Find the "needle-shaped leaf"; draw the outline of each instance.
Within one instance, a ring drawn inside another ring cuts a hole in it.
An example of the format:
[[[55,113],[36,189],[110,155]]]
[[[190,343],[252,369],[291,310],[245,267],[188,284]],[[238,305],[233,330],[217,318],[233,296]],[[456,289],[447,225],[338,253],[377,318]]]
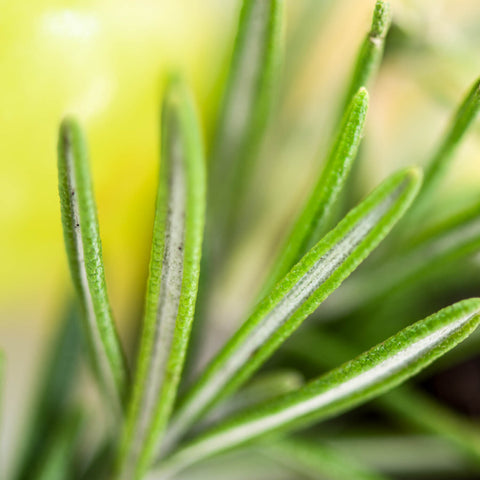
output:
[[[458,109],[455,113],[446,132],[442,137],[441,141],[430,160],[427,163],[425,167],[425,180],[417,202],[412,210],[412,218],[409,218],[410,222],[417,215],[421,214],[427,206],[429,198],[447,171],[455,152],[477,116],[480,109],[480,78],[474,84],[469,91]]]
[[[205,165],[200,133],[193,102],[184,84],[177,78],[173,78],[167,87],[162,112],[162,158],[160,171],[143,330],[134,389],[120,455],[118,477],[126,480],[141,478],[147,469],[171,411],[181,374],[193,319],[198,284],[205,212]]]
[[[388,414],[395,420],[409,424],[427,433],[438,435],[449,442],[463,453],[479,462],[480,458],[480,425],[476,425],[447,407],[440,404],[433,398],[411,387],[402,386],[393,391],[376,399],[375,404]],[[315,368],[328,369],[355,355],[358,349],[353,347],[348,341],[339,336],[334,334],[316,330],[307,332],[303,335],[298,336],[286,345],[287,352],[294,355],[300,359],[305,360]]]
[[[480,202],[470,208],[444,221],[439,225],[433,227],[424,235],[419,236],[417,240],[402,252],[388,260],[370,269],[345,285],[337,298],[332,300],[329,311],[333,312],[337,315],[342,314],[376,299],[402,287],[412,288],[426,277],[433,275],[460,258],[476,253],[480,247]]]
[[[68,403],[72,396],[72,391],[79,366],[81,353],[83,345],[83,338],[81,334],[79,309],[76,302],[72,301],[68,305],[61,322],[59,331],[48,349],[49,357],[46,362],[44,371],[40,378],[39,390],[38,395],[31,407],[31,411],[26,430],[22,438],[22,444],[19,449],[18,464],[14,478],[18,480],[28,480],[31,476],[31,472],[35,470],[46,446],[45,439],[51,431],[57,428],[59,420],[68,407]]]
[[[76,411],[67,413],[60,421],[47,438],[44,454],[39,460],[39,466],[36,471],[30,470],[28,478],[31,480],[64,480],[70,478],[73,473],[72,465],[76,448],[81,430],[83,416],[80,411]]]
[[[317,479],[320,478],[327,478],[331,480],[386,480],[387,477],[368,468],[357,461],[334,448],[315,441],[300,439],[285,439],[266,446],[262,446],[262,450],[280,462],[305,475],[309,478]]]
[[[377,0],[374,10],[371,27],[364,40],[358,53],[345,98],[343,108],[346,108],[354,95],[361,86],[368,86],[370,80],[375,74],[380,64],[382,59],[385,41],[386,36],[390,27],[391,19],[391,11],[389,3],[382,0]]]
[[[433,398],[415,389],[404,386],[389,393],[379,399],[378,404],[394,418],[402,423],[406,422],[418,429],[437,435],[447,441],[472,460],[478,465],[480,464],[480,424],[474,422],[470,419],[461,416],[454,411],[439,403]]]
[[[58,146],[58,170],[62,220],[65,243],[72,279],[84,310],[84,324],[93,366],[108,396],[110,403],[116,411],[120,411],[125,400],[128,378],[127,367],[113,319],[107,293],[102,255],[102,250],[91,178],[90,174],[87,147],[83,132],[74,119],[67,118],[61,123]]]
[[[3,400],[3,394],[5,386],[5,357],[4,352],[0,350],[0,411],[2,410]],[[2,420],[2,417],[0,414],[0,424]]]
[[[386,235],[403,214],[417,193],[421,180],[420,172],[416,169],[409,169],[397,173],[385,181],[358,206],[354,209],[295,265],[286,277],[276,285],[271,294],[259,303],[250,317],[225,345],[205,370],[199,379],[187,394],[173,418],[167,438],[167,446],[174,444],[196,420],[215,404],[236,389],[252,375],[259,367],[302,322],[305,318],[317,308],[366,257]]]
[[[348,454],[355,455],[372,468],[380,471],[387,472],[399,478],[410,478],[430,476],[438,478],[461,478],[465,471],[465,461],[460,455],[441,439],[435,436],[413,435],[375,434],[375,435],[368,434],[329,439],[329,443],[337,449]]]
[[[166,476],[207,457],[241,445],[270,433],[291,430],[337,415],[369,400],[393,388],[414,375],[462,341],[477,327],[480,320],[480,299],[470,299],[458,303],[444,309],[433,315],[410,326],[353,360],[309,383],[298,391],[241,414],[186,444],[164,461],[160,471]]]
[[[340,127],[338,135],[333,144],[321,174],[303,210],[296,221],[289,236],[288,236],[271,272],[263,288],[263,293],[267,293],[290,269],[313,243],[318,240],[324,229],[333,205],[341,192],[350,171],[361,141],[368,107],[368,92],[362,87],[352,100]]]
[[[209,194],[209,205],[212,209],[212,220],[215,224],[212,238],[220,249],[232,223],[232,215],[238,206],[238,201],[248,176],[249,168],[254,158],[267,123],[275,89],[281,50],[281,36],[283,12],[283,0],[244,0],[241,12],[228,79],[219,117],[210,160],[211,172]]]
[[[199,426],[200,430],[206,427],[218,422],[226,417],[245,409],[264,402],[286,393],[299,389],[304,383],[302,376],[296,371],[292,370],[280,370],[259,374],[227,401],[211,412]]]

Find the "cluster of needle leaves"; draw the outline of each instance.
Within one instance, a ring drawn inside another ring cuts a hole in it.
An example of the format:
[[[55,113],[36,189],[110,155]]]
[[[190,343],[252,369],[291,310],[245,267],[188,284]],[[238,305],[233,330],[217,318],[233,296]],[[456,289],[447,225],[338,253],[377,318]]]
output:
[[[476,266],[472,259],[480,246],[479,201],[424,229],[434,193],[446,173],[457,148],[480,108],[479,83],[475,83],[454,115],[437,149],[421,170],[417,165],[394,173],[343,215],[354,177],[350,175],[361,144],[369,100],[367,89],[379,66],[391,20],[390,6],[382,0],[376,2],[371,28],[359,50],[341,106],[342,115],[313,189],[282,242],[246,319],[203,369],[187,381],[186,371],[196,362],[197,346],[208,331],[208,304],[214,281],[228,259],[245,208],[248,188],[280,88],[284,0],[243,0],[214,140],[206,159],[194,100],[180,75],[172,75],[167,82],[161,109],[161,158],[143,322],[134,362],[129,362],[117,333],[107,294],[99,230],[84,132],[75,120],[67,117],[60,126],[58,145],[59,192],[66,250],[81,312],[72,304],[59,332],[15,472],[15,480],[106,479],[125,480],[190,478],[229,451],[250,451],[248,458],[233,454],[227,468],[241,472],[239,478],[264,478],[252,465],[256,454],[290,474],[284,478],[386,479],[390,473],[359,457],[353,460],[333,423],[319,424],[372,400],[372,409],[402,429],[403,451],[418,448],[408,435],[423,435],[425,452],[435,448],[437,439],[464,472],[474,471],[480,464],[480,428],[415,385],[399,386],[468,337],[480,323],[480,298],[461,299],[432,313],[430,297],[443,298],[452,290],[470,291]],[[79,359],[85,354],[102,398],[102,434],[90,437],[91,414],[78,400],[74,388]],[[381,434],[363,433],[359,443],[373,445],[379,457],[389,443]],[[465,347],[448,356],[450,366],[475,351],[478,342],[473,334]],[[346,281],[388,235],[377,255]],[[418,321],[418,311],[429,315]]]

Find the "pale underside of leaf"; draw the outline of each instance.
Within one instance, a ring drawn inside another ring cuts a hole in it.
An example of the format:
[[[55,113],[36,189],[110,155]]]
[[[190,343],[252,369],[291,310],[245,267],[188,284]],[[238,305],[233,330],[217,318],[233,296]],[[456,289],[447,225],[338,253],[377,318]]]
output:
[[[418,170],[405,170],[394,175],[377,189],[309,252],[275,288],[270,296],[261,302],[252,315],[219,353],[190,392],[172,420],[164,448],[168,450],[205,411],[244,382],[299,325],[361,262],[389,231],[411,202],[419,187],[420,179]]]
[[[205,207],[205,183],[204,160],[195,112],[189,93],[179,79],[170,80],[165,96],[162,119],[162,161],[158,192],[146,303],[145,317],[136,379],[126,427],[118,462],[119,479],[141,478],[148,468],[171,410],[182,369],[192,322],[197,291]]]
[[[452,348],[469,335],[479,323],[480,299],[471,299],[451,306],[411,326],[348,363],[308,384],[299,391],[233,419],[193,441],[165,460],[164,472],[171,473],[202,459],[237,446],[274,431],[294,428],[335,415],[366,401],[392,388],[418,372],[444,353]]]

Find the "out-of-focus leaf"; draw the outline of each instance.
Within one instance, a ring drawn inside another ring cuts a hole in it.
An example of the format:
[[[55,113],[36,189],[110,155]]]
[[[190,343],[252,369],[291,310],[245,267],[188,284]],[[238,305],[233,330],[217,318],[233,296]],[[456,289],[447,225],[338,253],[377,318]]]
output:
[[[28,478],[31,480],[66,480],[71,478],[74,454],[81,429],[83,416],[78,410],[65,415],[47,438],[47,443],[43,454],[38,461],[40,461],[38,469],[34,472],[30,470]]]
[[[43,373],[40,377],[39,390],[34,402],[22,440],[17,461],[17,471],[14,477],[17,480],[29,480],[31,473],[35,470],[42,453],[46,447],[45,442],[51,431],[57,428],[58,422],[67,408],[75,382],[79,365],[80,355],[83,345],[83,339],[80,327],[80,316],[76,302],[71,301],[67,307],[58,332],[48,349],[48,356]]]
[[[425,169],[425,179],[418,199],[411,213],[410,222],[415,223],[415,221],[427,209],[429,199],[433,192],[447,172],[456,151],[458,147],[476,118],[480,108],[480,78],[474,84],[468,92],[463,101],[454,115],[447,130],[442,137],[438,146],[433,155],[426,164]]]
[[[327,478],[331,480],[386,480],[387,477],[370,469],[348,456],[331,447],[319,442],[300,439],[285,439],[262,448],[266,453],[271,455],[278,461],[305,475],[309,478],[315,479],[322,478]]]
[[[299,389],[304,383],[303,378],[296,370],[277,370],[276,371],[261,373],[255,377],[243,388],[207,416],[203,422],[200,422],[199,428],[203,429],[207,426],[217,423],[228,416],[250,407],[257,405],[281,395]]]
[[[337,298],[332,300],[329,310],[337,315],[344,314],[352,310],[402,287],[413,288],[417,282],[423,281],[426,276],[430,277],[450,266],[459,259],[478,252],[480,248],[480,202],[466,210],[455,215],[419,236],[410,246],[389,259],[385,259],[359,275],[344,287]]]
[[[391,9],[389,3],[382,0],[377,0],[374,10],[371,27],[364,40],[358,53],[345,98],[343,108],[346,108],[353,97],[360,87],[367,87],[371,79],[376,73],[381,62],[384,49],[385,39],[391,24]]]
[[[406,423],[428,433],[437,435],[448,441],[463,454],[474,460],[480,465],[480,426],[461,416],[447,407],[440,404],[433,398],[411,387],[402,386],[375,400],[375,404],[396,420],[402,423]],[[294,339],[286,345],[286,351],[308,362],[315,368],[331,368],[356,354],[358,349],[353,347],[347,340],[333,334],[319,331],[310,331],[305,334]]]
[[[284,4],[284,0],[243,0],[230,69],[210,157],[209,204],[212,227],[207,230],[213,249],[212,259],[217,258],[217,254],[221,255],[226,239],[230,237],[230,232],[251,167],[267,124],[276,85],[278,81],[278,70],[281,52],[281,35]]]

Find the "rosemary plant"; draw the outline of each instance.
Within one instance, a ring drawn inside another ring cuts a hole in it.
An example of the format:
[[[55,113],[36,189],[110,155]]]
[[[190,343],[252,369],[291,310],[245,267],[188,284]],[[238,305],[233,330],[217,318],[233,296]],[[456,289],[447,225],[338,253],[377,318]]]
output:
[[[480,107],[479,82],[468,92],[423,172],[415,165],[392,174],[339,219],[366,123],[371,81],[379,67],[392,16],[387,1],[377,0],[371,27],[360,48],[341,104],[341,119],[312,190],[281,245],[245,320],[205,366],[187,377],[188,365],[197,364],[198,345],[209,332],[208,307],[216,275],[227,263],[245,205],[248,189],[267,129],[271,125],[280,86],[284,17],[284,0],[243,0],[230,68],[210,154],[205,154],[195,101],[181,75],[172,75],[167,81],[160,111],[161,160],[143,321],[135,359],[130,363],[118,335],[107,293],[99,231],[85,133],[73,117],[61,122],[58,143],[59,192],[66,250],[78,303],[71,302],[55,343],[14,478],[18,480],[95,479],[126,480],[192,478],[210,456],[213,463],[229,452],[253,451],[300,478],[385,479],[389,474],[345,453],[334,420],[321,424],[372,400],[371,407],[409,432],[442,439],[446,448],[459,454],[465,470],[480,469],[480,428],[415,384],[398,387],[471,335],[480,321],[480,299],[457,298],[439,308],[429,287],[441,292],[445,272],[467,292],[479,283],[460,278],[480,246],[479,201],[426,229],[422,226],[432,203],[432,197]],[[103,401],[104,432],[92,440],[87,431],[94,415],[74,390],[79,361],[85,354]],[[350,276],[388,235],[381,251],[349,280]],[[408,444],[408,438],[392,424],[390,433]],[[232,455],[231,468],[242,469],[244,460]],[[474,351],[479,337],[472,334],[469,351]],[[400,300],[410,307],[397,309]],[[459,358],[449,354],[449,365]]]

